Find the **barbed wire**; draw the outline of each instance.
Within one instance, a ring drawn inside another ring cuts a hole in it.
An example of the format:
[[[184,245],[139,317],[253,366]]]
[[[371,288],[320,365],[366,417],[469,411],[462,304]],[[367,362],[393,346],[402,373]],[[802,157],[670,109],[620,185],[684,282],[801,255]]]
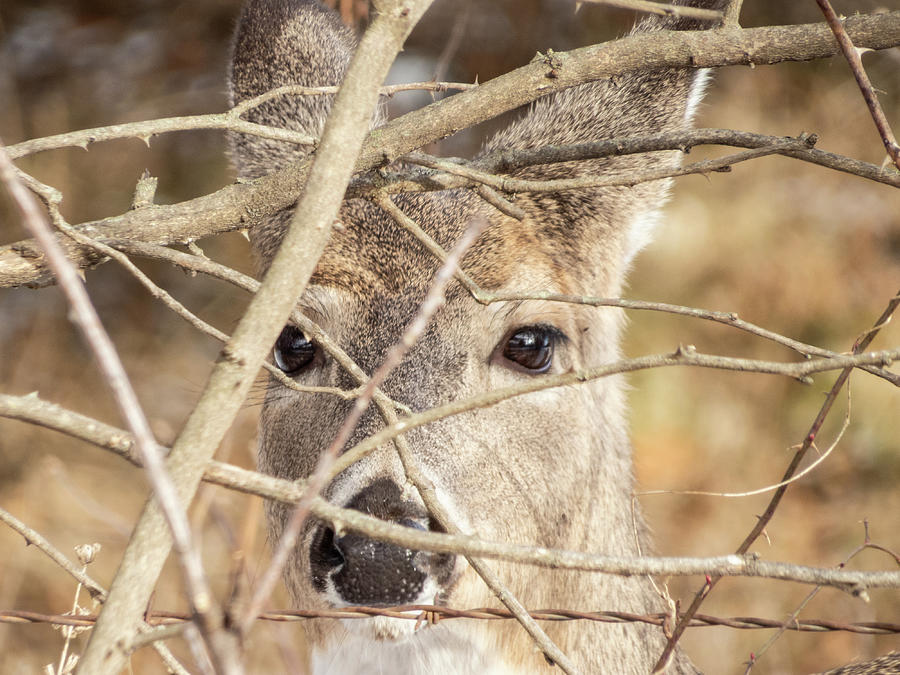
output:
[[[264,612],[258,618],[266,621],[289,622],[323,618],[340,619],[360,619],[383,617],[421,621],[432,623],[451,619],[514,620],[510,610],[495,608],[456,609],[431,605],[404,605],[386,608],[361,606],[327,610],[312,610],[292,609]],[[844,632],[875,635],[886,634],[900,634],[900,623],[886,622],[865,622],[849,623],[820,619],[812,619],[789,621],[752,617],[719,617],[697,613],[690,622],[689,627],[705,627],[716,626],[740,629],[783,629],[800,632]],[[528,612],[533,619],[543,621],[570,621],[583,620],[608,623],[643,623],[660,626],[671,620],[671,616],[663,613],[643,614],[609,611],[581,611],[561,609],[542,609]],[[92,627],[97,618],[96,614],[77,615],[65,614],[50,614],[21,610],[0,610],[0,623],[45,623],[63,626]],[[154,626],[171,625],[190,621],[193,617],[189,613],[154,610],[145,615],[147,623]]]

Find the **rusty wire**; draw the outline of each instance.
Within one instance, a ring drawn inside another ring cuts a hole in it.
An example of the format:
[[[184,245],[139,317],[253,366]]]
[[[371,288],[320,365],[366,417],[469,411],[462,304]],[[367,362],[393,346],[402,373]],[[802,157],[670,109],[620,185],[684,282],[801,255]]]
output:
[[[258,617],[262,620],[288,622],[319,618],[348,619],[363,619],[378,616],[421,621],[426,614],[431,623],[441,620],[460,618],[490,620],[508,620],[513,618],[509,610],[493,608],[462,610],[430,605],[404,605],[386,608],[372,607],[352,607],[328,610],[286,610],[265,612]],[[900,634],[900,623],[882,622],[847,623],[818,619],[797,620],[785,625],[784,621],[754,617],[720,617],[698,614],[690,622],[690,627],[721,626],[740,629],[783,629],[802,632],[846,632],[862,634]],[[545,621],[563,621],[584,620],[611,623],[642,623],[661,625],[672,617],[661,613],[640,615],[625,612],[603,611],[592,612],[560,609],[546,609],[529,612],[534,619]],[[0,623],[41,623],[85,627],[93,627],[97,615],[44,614],[37,612],[17,610],[0,610]],[[147,612],[146,621],[151,625],[171,625],[191,620],[191,614],[163,611]]]

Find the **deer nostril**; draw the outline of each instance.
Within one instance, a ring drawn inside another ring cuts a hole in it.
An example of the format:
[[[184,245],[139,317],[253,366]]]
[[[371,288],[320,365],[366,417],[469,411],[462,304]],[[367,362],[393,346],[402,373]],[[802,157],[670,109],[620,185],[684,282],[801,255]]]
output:
[[[345,563],[345,558],[335,538],[335,532],[331,527],[326,527],[322,530],[320,538],[317,544],[314,548],[313,553],[320,564],[330,569],[336,569]]]

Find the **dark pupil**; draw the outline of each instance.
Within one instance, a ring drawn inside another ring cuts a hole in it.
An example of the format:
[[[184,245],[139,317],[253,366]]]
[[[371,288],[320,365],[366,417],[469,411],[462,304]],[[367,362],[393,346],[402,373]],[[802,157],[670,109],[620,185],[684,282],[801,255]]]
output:
[[[549,368],[553,353],[553,344],[552,337],[548,331],[537,328],[521,329],[510,337],[504,350],[504,357],[530,370],[543,372]]]
[[[287,374],[295,374],[311,362],[315,353],[315,345],[307,339],[300,329],[293,326],[287,326],[282,331],[274,346],[274,358],[277,366]]]

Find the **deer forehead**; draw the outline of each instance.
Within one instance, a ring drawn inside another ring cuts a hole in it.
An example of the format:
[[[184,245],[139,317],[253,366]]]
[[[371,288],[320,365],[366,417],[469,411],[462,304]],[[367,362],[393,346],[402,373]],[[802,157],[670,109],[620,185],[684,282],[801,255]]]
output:
[[[335,287],[360,297],[366,297],[374,293],[424,297],[442,263],[417,237],[380,212],[350,208],[342,212],[331,240],[316,268],[312,282],[319,285]],[[485,291],[515,290],[566,293],[582,293],[594,286],[595,274],[590,259],[593,247],[584,242],[582,247],[573,234],[562,229],[551,237],[529,218],[520,221],[491,213],[490,224],[467,252],[461,264],[462,269]],[[435,212],[431,204],[428,209],[410,209],[420,227],[447,252],[456,244],[465,228],[476,214],[456,211],[454,201],[448,201],[442,210]]]

